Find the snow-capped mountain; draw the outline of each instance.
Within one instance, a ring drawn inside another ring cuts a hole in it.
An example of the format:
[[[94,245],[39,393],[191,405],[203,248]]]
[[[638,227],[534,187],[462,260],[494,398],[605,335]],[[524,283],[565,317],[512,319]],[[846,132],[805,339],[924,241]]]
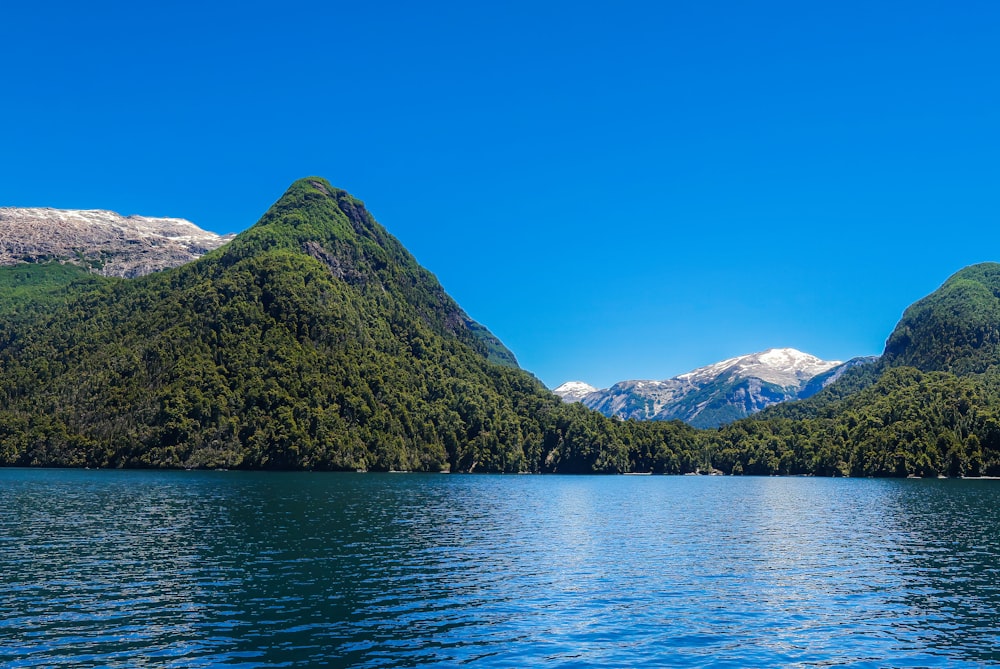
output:
[[[578,401],[606,415],[643,420],[664,420],[679,419],[698,427],[714,427],[755,413],[770,405],[798,398],[811,379],[841,365],[841,361],[827,361],[791,348],[777,348],[727,359],[666,380],[630,380],[620,382],[607,389],[590,392],[577,400],[568,392],[560,392],[568,383],[555,390],[567,401]],[[575,381],[577,390],[586,384]]]
[[[108,276],[134,277],[186,263],[197,258],[229,241],[234,235],[222,236],[203,230],[185,219],[124,216],[106,210],[65,210],[46,208],[22,208],[0,207],[0,265],[9,265],[25,262],[44,262],[53,260],[76,263]]]
[[[570,403],[580,401],[584,397],[598,390],[597,388],[586,383],[578,381],[569,381],[552,390],[554,393],[562,398],[564,402]]]
[[[722,375],[730,373],[740,378],[757,378],[777,385],[786,386],[799,385],[815,376],[841,364],[841,361],[825,361],[792,348],[778,348],[732,358],[679,375],[677,379],[691,384],[698,385],[713,381]]]

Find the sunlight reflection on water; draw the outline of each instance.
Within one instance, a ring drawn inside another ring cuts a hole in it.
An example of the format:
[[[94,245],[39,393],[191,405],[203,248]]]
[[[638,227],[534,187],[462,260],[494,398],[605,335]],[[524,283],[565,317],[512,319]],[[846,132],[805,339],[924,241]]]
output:
[[[516,666],[978,666],[1000,660],[999,482],[835,480],[788,478],[357,475],[0,470],[0,664],[16,667],[160,664],[170,666],[337,666],[392,667],[439,665]]]

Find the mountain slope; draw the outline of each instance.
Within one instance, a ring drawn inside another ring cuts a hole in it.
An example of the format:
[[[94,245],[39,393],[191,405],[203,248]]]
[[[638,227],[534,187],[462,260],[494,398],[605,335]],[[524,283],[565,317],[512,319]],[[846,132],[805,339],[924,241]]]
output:
[[[705,448],[712,453],[712,465],[731,473],[878,476],[1000,476],[1000,264],[990,263],[966,267],[948,279],[939,289],[908,307],[894,329],[880,358],[851,361],[835,381],[816,377],[823,388],[811,398],[772,407],[752,418],[729,425],[710,437]]]
[[[641,420],[682,420],[698,428],[710,428],[751,415],[770,405],[795,399],[811,379],[840,365],[835,361],[824,361],[789,347],[740,356],[706,366],[664,381],[637,380],[620,382],[608,389],[591,392],[578,398],[583,404],[608,416]]]
[[[909,307],[888,339],[883,357],[887,366],[911,366],[926,371],[949,371],[960,375],[983,372],[1000,362],[1000,263],[984,263],[965,268],[953,275],[937,290]]]
[[[125,217],[113,212],[101,210],[62,210],[46,208],[22,208],[0,207],[0,266],[22,263],[69,262],[85,267],[105,276],[134,277],[187,263],[232,240],[232,235],[221,236],[204,230],[183,219],[134,216]]]
[[[71,290],[54,308],[29,309],[24,317],[0,321],[0,464],[120,467],[225,467],[303,469],[394,469],[472,471],[686,471],[696,467],[693,431],[671,423],[657,428],[620,425],[584,408],[565,406],[532,376],[516,368],[512,355],[483,327],[471,321],[427,271],[369,215],[361,202],[317,177],[296,182],[256,225],[198,261],[132,280],[112,279]]]
[[[335,278],[364,293],[378,297],[393,294],[420,313],[422,317],[437,333],[454,335],[493,361],[503,365],[518,367],[514,355],[486,328],[472,320],[447,294],[434,276],[418,264],[411,254],[368,213],[362,202],[316,178],[299,180],[253,227],[225,249],[221,259],[224,265],[231,264],[254,254],[283,248],[310,256],[325,266]]]
[[[834,383],[838,382],[846,373],[855,368],[875,365],[881,359],[877,356],[860,356],[851,359],[811,378],[802,388],[799,392],[796,399],[806,399],[812,397]]]
[[[852,396],[877,383],[880,377],[893,368],[910,367],[924,371],[943,371],[962,377],[974,377],[973,383],[984,384],[996,389],[989,394],[1000,394],[1000,294],[1000,264],[985,263],[967,267],[952,275],[936,290],[908,307],[887,340],[883,356],[856,358],[812,379],[799,396],[807,400],[769,408],[762,417],[805,418],[834,415],[852,401]]]

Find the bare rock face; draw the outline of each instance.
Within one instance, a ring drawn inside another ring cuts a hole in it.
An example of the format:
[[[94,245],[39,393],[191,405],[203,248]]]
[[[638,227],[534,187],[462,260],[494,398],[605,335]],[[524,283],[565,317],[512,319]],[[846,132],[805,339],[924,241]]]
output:
[[[113,212],[101,210],[62,210],[46,208],[22,208],[0,207],[0,265],[56,261],[77,263],[105,276],[136,277],[187,263],[228,242],[234,235],[221,236],[201,229],[189,221],[181,219],[134,216],[125,217]]]

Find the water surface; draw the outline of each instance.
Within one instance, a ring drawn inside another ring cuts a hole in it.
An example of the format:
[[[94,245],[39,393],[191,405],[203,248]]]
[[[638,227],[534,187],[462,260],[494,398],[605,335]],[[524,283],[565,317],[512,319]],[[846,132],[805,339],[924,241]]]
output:
[[[0,469],[0,665],[15,667],[68,666],[338,666],[383,667],[440,666],[517,667],[983,666],[1000,660],[1000,481],[850,480],[791,478],[495,476],[98,471]]]

